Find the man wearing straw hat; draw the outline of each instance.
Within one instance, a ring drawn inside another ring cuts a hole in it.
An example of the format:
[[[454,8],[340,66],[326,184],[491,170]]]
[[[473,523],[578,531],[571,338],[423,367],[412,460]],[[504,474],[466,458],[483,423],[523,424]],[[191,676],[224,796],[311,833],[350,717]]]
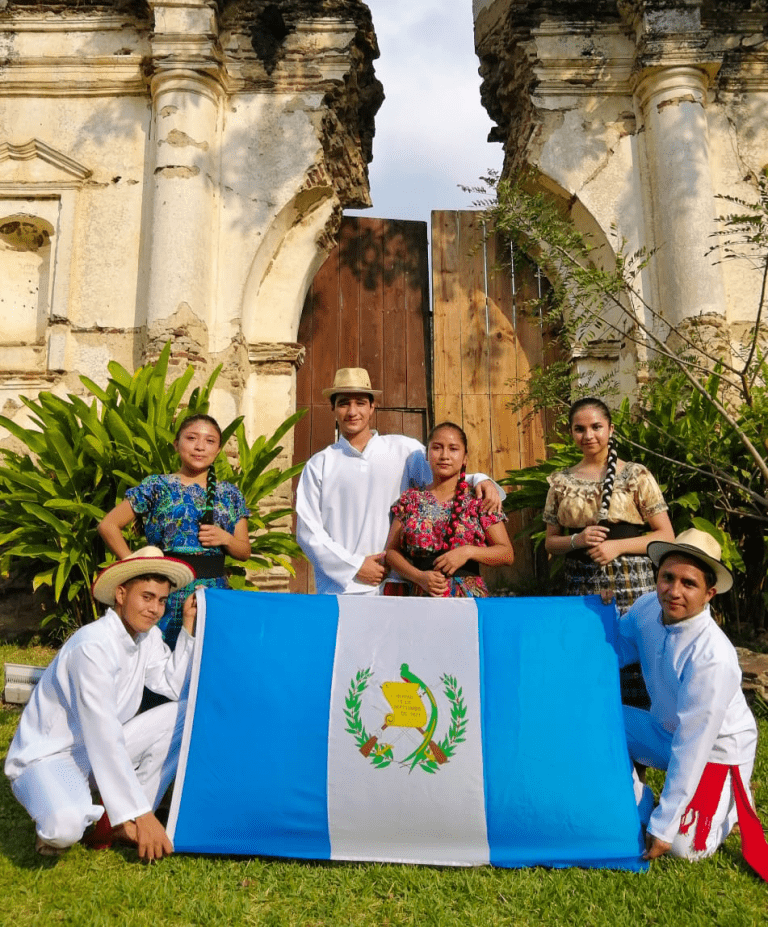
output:
[[[43,855],[56,855],[78,841],[91,823],[97,822],[105,846],[115,837],[137,845],[140,857],[152,860],[173,852],[173,846],[154,812],[175,774],[185,703],[179,703],[192,651],[196,611],[194,595],[185,604],[183,627],[176,650],[171,653],[155,626],[163,614],[169,589],[193,582],[195,573],[187,564],[165,557],[160,549],[147,546],[103,570],[92,587],[95,599],[110,606],[102,618],[78,630],[63,646],[38,683],[22,715],[4,766],[14,794],[36,823],[36,850]],[[136,716],[145,686],[173,700]],[[91,788],[98,790],[101,804],[94,803]]]
[[[390,507],[410,485],[427,485],[432,479],[422,444],[415,439],[400,435],[381,435],[370,427],[376,404],[383,391],[372,388],[368,372],[362,368],[340,368],[335,375],[333,385],[322,390],[323,397],[330,399],[340,433],[339,440],[311,457],[304,468],[296,495],[297,539],[314,570],[316,592],[328,594],[374,594],[391,591],[392,584],[382,588],[388,572],[384,565],[384,550],[390,522]],[[466,478],[483,497],[485,508],[499,508],[504,494],[495,483],[481,473]]]
[[[768,852],[759,821],[751,805],[748,789],[755,757],[757,728],[741,689],[741,673],[735,649],[710,615],[710,599],[732,587],[732,576],[722,562],[720,545],[706,532],[689,528],[672,542],[658,541],[648,544],[648,555],[658,569],[656,592],[642,595],[619,622],[619,653],[622,664],[639,660],[651,700],[650,711],[624,706],[624,715],[629,750],[632,760],[667,772],[659,803],[647,821],[645,858],[653,859],[666,853],[694,860],[712,855],[739,820],[745,858],[764,878],[768,877]],[[649,788],[636,781],[636,793],[641,810],[650,811],[654,800]]]

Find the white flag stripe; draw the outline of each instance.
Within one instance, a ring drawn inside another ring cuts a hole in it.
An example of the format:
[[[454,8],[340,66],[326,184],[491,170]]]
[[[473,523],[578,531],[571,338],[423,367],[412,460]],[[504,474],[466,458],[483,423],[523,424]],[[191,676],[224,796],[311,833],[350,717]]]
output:
[[[472,600],[378,599],[372,616],[363,596],[339,597],[339,618],[330,711],[328,770],[328,809],[332,859],[430,863],[446,865],[480,865],[490,861],[486,829],[482,750],[477,607]],[[364,734],[369,750],[367,757],[359,748]],[[410,680],[411,676],[424,684],[427,690]],[[348,729],[358,723],[355,734]]]
[[[188,687],[186,713],[176,777],[173,790],[166,831],[173,842],[179,811],[179,803],[182,796],[192,729],[202,655],[206,615],[206,600],[204,587],[196,589],[197,614],[195,628],[195,643],[187,683]]]

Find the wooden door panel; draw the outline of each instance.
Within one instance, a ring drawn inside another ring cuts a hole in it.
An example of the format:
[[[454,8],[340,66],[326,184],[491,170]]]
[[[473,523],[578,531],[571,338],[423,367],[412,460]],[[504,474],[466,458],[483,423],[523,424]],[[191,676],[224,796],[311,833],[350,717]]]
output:
[[[525,422],[525,411],[512,413],[508,407],[535,365],[543,362],[548,349],[546,333],[531,306],[538,297],[539,280],[532,265],[520,264],[512,274],[507,244],[483,226],[476,212],[433,212],[432,219],[434,370],[433,391],[436,421],[451,419],[464,427],[468,437],[470,470],[481,470],[502,478],[508,470],[529,466],[546,457],[544,418],[539,416]],[[489,584],[511,582],[533,575],[533,558],[528,542],[515,542],[515,565],[508,569],[488,572]],[[525,513],[516,513],[507,525],[511,537],[531,520]]]
[[[341,367],[366,367],[374,388],[384,390],[373,424],[380,433],[402,433],[425,441],[430,421],[430,336],[427,235],[426,223],[346,217],[342,220],[338,244],[316,275],[306,299],[297,340],[306,347],[306,360],[297,373],[297,407],[310,409],[296,430],[294,461],[301,462],[336,439],[335,419],[328,400],[322,397],[322,390],[332,384],[335,371]],[[311,571],[305,564],[296,564],[297,576],[290,583],[291,592],[312,592]]]

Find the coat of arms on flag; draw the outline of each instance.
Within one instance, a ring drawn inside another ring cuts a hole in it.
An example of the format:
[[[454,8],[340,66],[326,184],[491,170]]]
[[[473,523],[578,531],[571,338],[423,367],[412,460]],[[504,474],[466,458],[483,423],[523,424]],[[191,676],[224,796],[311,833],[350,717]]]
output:
[[[616,656],[612,646],[613,612],[596,597],[462,600],[352,596],[341,597],[207,590],[199,611],[198,637],[181,758],[168,831],[179,851],[453,865],[574,865],[643,870],[641,833],[623,727]]]
[[[389,706],[379,732],[368,735],[360,715],[361,701],[372,680],[372,668],[360,670],[352,680],[347,694],[344,713],[347,718],[347,730],[356,740],[362,755],[370,758],[373,766],[379,770],[396,762],[412,771],[415,767],[432,774],[448,761],[464,738],[467,721],[463,694],[454,676],[443,675],[440,680],[446,697],[451,706],[450,725],[444,737],[436,743],[439,716],[438,703],[431,689],[403,663],[400,669],[401,681],[386,681],[381,684],[381,691]],[[385,741],[383,733],[387,728],[398,733],[389,735],[391,740],[402,740],[404,732],[416,732],[420,737],[415,740],[406,739],[406,743],[416,747],[406,756],[396,756],[396,744]],[[429,706],[429,718],[424,701],[425,697]]]

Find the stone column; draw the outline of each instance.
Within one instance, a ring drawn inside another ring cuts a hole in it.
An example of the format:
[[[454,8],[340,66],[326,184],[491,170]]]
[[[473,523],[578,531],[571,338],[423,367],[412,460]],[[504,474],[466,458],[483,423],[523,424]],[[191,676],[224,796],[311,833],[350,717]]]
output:
[[[643,125],[646,166],[646,239],[658,250],[653,262],[656,293],[651,303],[660,309],[671,324],[680,324],[702,314],[725,315],[725,292],[721,269],[715,264],[716,255],[707,254],[714,242],[712,235],[716,230],[714,192],[709,156],[709,141],[705,106],[710,77],[706,66],[674,65],[649,69],[641,74],[635,89],[635,102]]]
[[[205,354],[208,347],[207,331],[213,311],[214,288],[213,283],[216,253],[216,215],[219,179],[218,151],[219,115],[222,88],[219,78],[215,14],[213,8],[196,0],[151,2],[155,17],[155,31],[152,41],[153,73],[151,79],[152,110],[151,139],[153,149],[152,204],[148,224],[148,274],[146,299],[148,354],[154,355],[173,330],[190,329],[190,346],[195,345]]]

